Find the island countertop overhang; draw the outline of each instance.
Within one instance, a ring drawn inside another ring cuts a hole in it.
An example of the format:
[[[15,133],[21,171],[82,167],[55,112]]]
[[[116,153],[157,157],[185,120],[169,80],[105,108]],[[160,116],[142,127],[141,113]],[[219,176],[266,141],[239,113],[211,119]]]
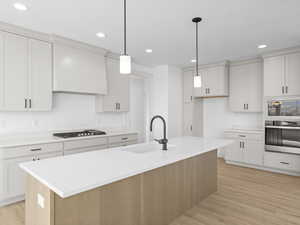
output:
[[[182,137],[178,138],[170,139],[170,145],[176,146],[168,151],[156,151],[139,154],[126,151],[134,147],[143,149],[147,144],[137,144],[137,145],[84,153],[62,157],[48,159],[38,162],[29,162],[20,164],[21,168],[30,175],[46,186],[62,198],[66,198],[99,187],[164,166],[189,158],[230,145],[232,142],[231,140],[211,138],[189,137]]]

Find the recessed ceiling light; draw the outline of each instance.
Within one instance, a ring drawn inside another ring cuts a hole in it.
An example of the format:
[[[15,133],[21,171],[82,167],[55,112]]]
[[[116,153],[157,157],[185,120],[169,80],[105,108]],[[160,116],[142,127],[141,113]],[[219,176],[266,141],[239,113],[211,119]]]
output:
[[[24,11],[28,10],[28,7],[22,3],[18,2],[15,2],[17,3],[13,3],[15,4],[13,5],[15,9],[22,11]]]
[[[96,35],[100,38],[105,38],[106,36],[107,35],[101,32],[98,32]]]
[[[196,59],[193,59],[189,61],[192,63],[196,63]]]
[[[148,53],[152,53],[154,51],[151,49],[146,49],[145,52]]]
[[[262,44],[257,46],[259,47],[257,48],[262,49],[267,47],[267,45],[263,44]]]

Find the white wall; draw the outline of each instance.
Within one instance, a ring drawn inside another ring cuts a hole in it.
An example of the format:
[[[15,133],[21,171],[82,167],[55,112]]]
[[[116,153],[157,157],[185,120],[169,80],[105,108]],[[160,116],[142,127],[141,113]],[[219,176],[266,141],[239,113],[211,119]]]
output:
[[[182,70],[176,67],[169,66],[169,72],[168,77],[169,79],[168,84],[169,82],[168,96],[168,133],[169,137],[175,137],[182,136],[183,132],[182,127],[183,129],[183,83]]]
[[[183,106],[182,75],[182,70],[176,67],[166,65],[154,67],[153,76],[151,80],[151,114],[150,112],[151,117],[155,115],[159,115],[163,116],[166,121],[167,125],[168,138],[174,137],[182,135]],[[154,127],[153,138],[161,138],[163,129],[161,121],[155,121]]]
[[[95,96],[89,95],[55,93],[53,101],[53,110],[50,112],[0,112],[0,134],[19,133],[45,131],[58,130],[81,129],[100,127],[117,128],[124,128],[128,125],[126,113],[95,113]]]
[[[241,127],[253,128],[262,127],[262,113],[235,113],[230,111],[229,107],[228,98],[207,98],[209,99],[197,100],[199,101],[203,101],[202,105],[203,109],[203,137],[224,137],[224,130],[236,127],[238,128]]]

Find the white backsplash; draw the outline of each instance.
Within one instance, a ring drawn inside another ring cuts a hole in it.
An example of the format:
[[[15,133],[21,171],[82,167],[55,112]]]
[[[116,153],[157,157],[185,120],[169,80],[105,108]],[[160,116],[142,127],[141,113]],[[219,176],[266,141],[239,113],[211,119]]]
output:
[[[45,132],[55,130],[68,130],[77,129],[98,128],[121,129],[128,128],[128,113],[95,113],[95,96],[91,95],[70,94],[64,93],[55,93],[53,99],[53,109],[49,112],[0,112],[0,135],[20,133],[29,133],[42,131]]]

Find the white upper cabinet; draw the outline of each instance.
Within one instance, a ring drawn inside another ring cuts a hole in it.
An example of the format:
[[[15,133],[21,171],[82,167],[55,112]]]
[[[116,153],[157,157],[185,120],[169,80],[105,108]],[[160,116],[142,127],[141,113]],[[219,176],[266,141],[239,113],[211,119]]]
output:
[[[291,96],[300,95],[300,53],[293,53],[289,54],[277,56],[268,57],[264,59],[264,96],[270,97],[275,96]]]
[[[0,95],[1,99],[1,110],[10,111],[46,111],[51,110],[52,102],[52,59],[51,44],[46,42],[31,39],[21,36],[2,32],[4,33],[0,33],[0,47],[4,53],[0,58],[1,73],[0,71],[1,87]]]
[[[3,86],[4,94],[4,109],[11,111],[23,111],[27,108],[25,104],[28,99],[28,74],[29,70],[28,55],[28,39],[23,37],[11,34],[5,33],[4,46],[4,88]]]
[[[129,111],[129,76],[127,75],[120,74],[119,65],[119,61],[118,61],[111,59],[107,59],[106,65],[107,65],[108,92],[106,96],[99,96],[99,94],[96,98],[96,112],[125,112]]]
[[[300,95],[300,53],[297,53],[288,55],[285,57],[286,61],[286,74],[285,79],[286,77],[286,93],[284,94],[291,95]]]
[[[4,84],[3,86],[4,82],[4,70],[3,72],[4,64],[4,54],[0,54],[0,86],[1,84],[0,88],[3,90],[0,90],[0,110],[3,110],[4,106],[4,89],[3,91]],[[3,53],[4,51],[4,34],[0,32],[0,52]]]
[[[30,111],[46,111],[51,110],[52,106],[52,63],[52,47],[50,43],[34,40],[30,40],[31,58],[30,80],[29,97],[30,95]]]
[[[276,56],[278,57],[273,57],[264,59],[264,96],[280,96],[284,94],[285,86],[285,57],[283,56]]]
[[[262,82],[263,78],[262,71],[263,73],[262,62],[259,60],[254,60],[252,61],[248,61],[236,63],[232,63],[230,67],[230,95],[229,99],[230,109],[235,112],[262,112]]]
[[[54,91],[61,92],[86,93],[89,94],[107,94],[107,86],[106,73],[104,51],[100,49],[90,47],[83,44],[68,40],[69,41],[61,40],[61,38],[57,38],[54,42]]]
[[[184,99],[184,103],[189,103],[193,101],[193,76],[194,76],[192,71],[186,71],[188,72],[184,72],[183,77],[183,87]]]
[[[228,96],[229,92],[228,67],[226,63],[222,63],[224,64],[208,66],[199,70],[200,75],[202,80],[202,87],[200,88],[195,88],[194,91],[194,97],[219,97]]]

